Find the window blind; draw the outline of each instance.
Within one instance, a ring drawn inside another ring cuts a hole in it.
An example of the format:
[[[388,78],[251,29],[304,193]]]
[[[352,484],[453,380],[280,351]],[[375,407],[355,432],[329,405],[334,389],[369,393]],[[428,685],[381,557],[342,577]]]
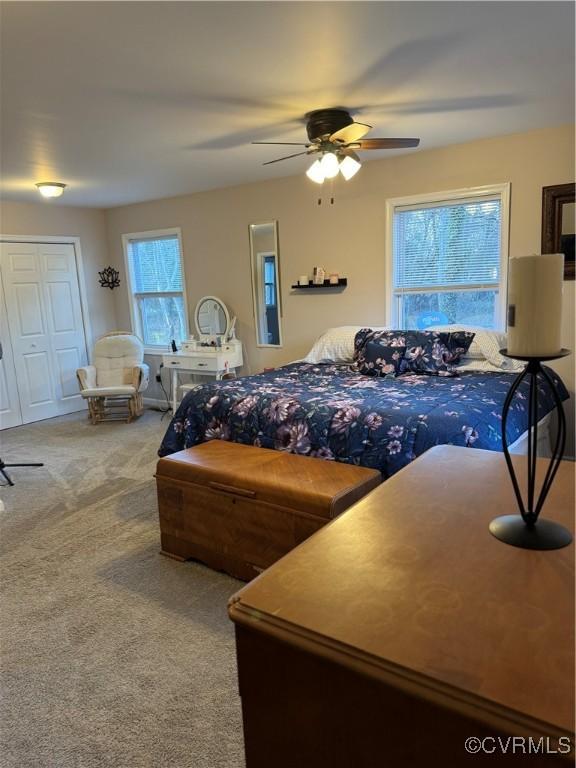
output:
[[[405,208],[397,207],[394,213],[393,281],[395,290],[425,289],[474,286],[498,286],[500,279],[500,250],[501,204],[499,198],[486,197]]]
[[[183,292],[183,284],[179,243],[178,237],[170,235],[163,237],[130,241],[129,254],[132,277],[132,286],[135,294],[148,294],[172,292]]]

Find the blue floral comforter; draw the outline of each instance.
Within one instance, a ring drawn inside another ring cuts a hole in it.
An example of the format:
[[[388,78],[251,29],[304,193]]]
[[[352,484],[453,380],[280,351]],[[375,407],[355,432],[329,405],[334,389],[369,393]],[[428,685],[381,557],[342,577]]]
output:
[[[406,375],[395,378],[379,378],[362,375],[345,365],[319,365],[296,363],[270,372],[237,379],[205,384],[189,392],[175,414],[159,449],[159,455],[164,456],[211,439],[221,439],[379,469],[386,478],[434,445],[443,444],[501,450],[501,414],[504,400],[516,374],[478,371],[464,372],[457,378],[422,375]],[[510,444],[527,429],[528,384],[525,380],[517,393],[508,420]],[[553,409],[553,402],[547,386],[539,385],[540,418]],[[556,383],[561,399],[569,398],[564,385],[554,372],[547,368]]]

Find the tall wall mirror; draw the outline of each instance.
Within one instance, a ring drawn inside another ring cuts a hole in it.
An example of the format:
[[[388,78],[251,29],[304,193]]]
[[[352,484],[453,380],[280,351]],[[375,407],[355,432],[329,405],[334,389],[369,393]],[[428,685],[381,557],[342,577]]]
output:
[[[249,227],[250,245],[250,256],[255,324],[256,329],[257,345],[261,347],[277,347],[282,346],[280,277],[278,244],[277,221],[252,224]]]

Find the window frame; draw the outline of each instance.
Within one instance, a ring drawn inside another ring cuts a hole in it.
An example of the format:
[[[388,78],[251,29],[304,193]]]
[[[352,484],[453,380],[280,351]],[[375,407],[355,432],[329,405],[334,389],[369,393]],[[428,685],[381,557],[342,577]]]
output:
[[[500,275],[494,330],[506,331],[508,261],[509,257],[510,186],[509,182],[496,184],[456,189],[386,199],[385,269],[386,295],[385,317],[387,325],[398,328],[400,320],[397,316],[397,304],[395,297],[393,272],[394,244],[394,215],[397,208],[416,208],[451,203],[485,197],[499,197],[501,214],[500,241]],[[448,292],[471,290],[494,289],[493,285],[479,284],[459,288],[455,286],[439,286],[432,290],[435,286],[404,291],[417,293]]]
[[[177,227],[164,229],[122,234],[122,239],[127,290],[130,309],[131,331],[142,339],[145,347],[144,354],[160,355],[170,351],[170,345],[150,345],[145,343],[139,299],[146,297],[169,297],[182,296],[184,311],[184,325],[186,337],[190,334],[189,326],[188,307],[181,228]],[[174,291],[149,292],[143,293],[134,291],[134,280],[129,252],[130,243],[135,240],[151,240],[175,236],[178,240],[182,278],[182,291]]]

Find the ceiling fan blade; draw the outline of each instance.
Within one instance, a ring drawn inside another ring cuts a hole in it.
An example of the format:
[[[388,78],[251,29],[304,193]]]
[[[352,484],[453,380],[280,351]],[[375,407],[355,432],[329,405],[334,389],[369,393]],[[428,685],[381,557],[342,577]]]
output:
[[[258,145],[269,145],[304,146],[309,146],[309,144],[301,142],[279,142],[257,141],[252,141],[251,144]]]
[[[438,113],[486,109],[500,109],[523,104],[525,100],[516,94],[506,93],[504,94],[491,94],[480,96],[449,98],[440,98],[428,100],[390,101],[384,104],[376,104],[360,105],[355,109],[373,112],[385,112],[389,115],[430,114]]]
[[[417,147],[421,140],[417,138],[374,138],[372,139],[366,139],[356,142],[351,142],[350,145],[352,149],[366,150],[387,149],[400,148]]]
[[[346,144],[358,141],[371,130],[372,126],[356,122],[354,122],[340,129],[329,136],[329,141],[337,141]]]
[[[266,165],[276,163],[284,160],[293,158],[299,156],[309,154],[309,152],[307,151],[306,151],[294,154],[263,163],[263,165]]]
[[[361,159],[360,158],[354,150],[350,148],[344,148],[338,153],[344,157],[350,157],[356,161],[356,162],[361,163]]]

